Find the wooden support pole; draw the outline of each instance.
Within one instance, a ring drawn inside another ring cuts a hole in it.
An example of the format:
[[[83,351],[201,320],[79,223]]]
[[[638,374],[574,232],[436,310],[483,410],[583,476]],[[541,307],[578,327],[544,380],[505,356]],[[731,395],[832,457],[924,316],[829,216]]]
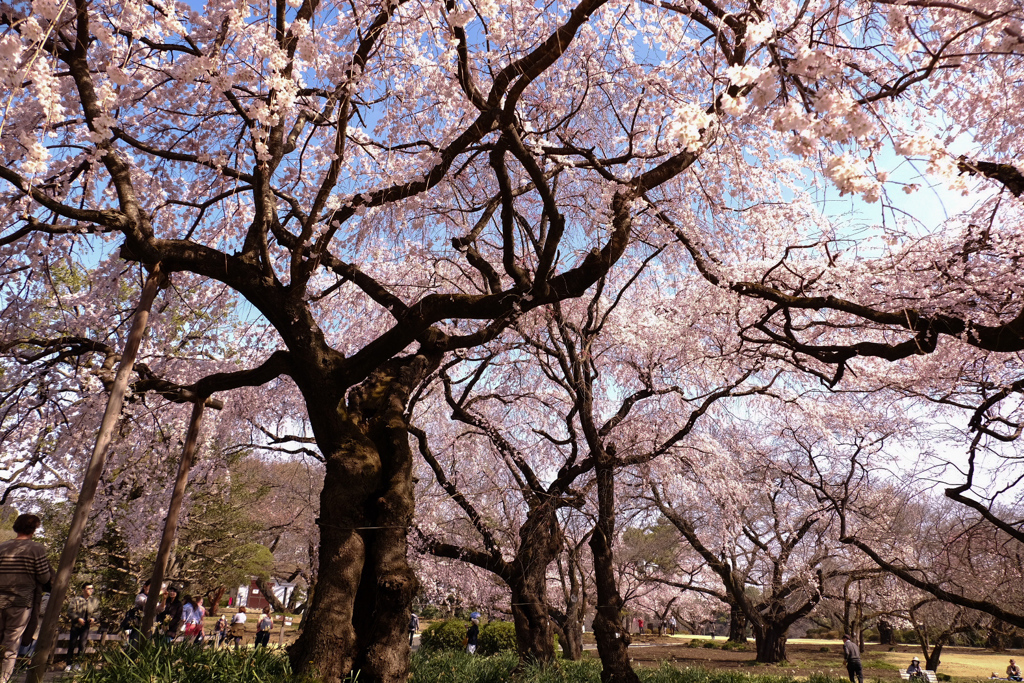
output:
[[[147,636],[152,634],[162,583],[166,574],[171,548],[176,534],[180,513],[189,475],[197,449],[200,426],[206,400],[197,400],[194,404],[185,444],[182,454],[169,508],[166,515],[164,529],[150,582],[150,588],[145,607],[141,628],[142,633]]]
[[[129,380],[140,344],[148,323],[151,308],[159,289],[167,283],[158,263],[146,280],[111,390],[91,458],[87,468],[52,587],[49,603],[41,626],[37,647],[27,679],[27,683],[42,683],[43,677],[53,653],[56,642],[58,619],[69,588],[73,568],[81,546],[85,528],[105,465],[107,453],[123,404]]]

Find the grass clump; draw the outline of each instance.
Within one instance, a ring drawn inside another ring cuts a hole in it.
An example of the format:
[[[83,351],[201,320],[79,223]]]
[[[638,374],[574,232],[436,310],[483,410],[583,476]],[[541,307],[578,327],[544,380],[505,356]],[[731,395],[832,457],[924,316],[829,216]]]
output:
[[[288,659],[283,650],[264,648],[248,648],[241,650],[204,648],[190,644],[149,643],[138,649],[110,649],[102,652],[97,666],[76,674],[73,679],[77,683],[209,683],[281,683],[300,680],[293,676]]]

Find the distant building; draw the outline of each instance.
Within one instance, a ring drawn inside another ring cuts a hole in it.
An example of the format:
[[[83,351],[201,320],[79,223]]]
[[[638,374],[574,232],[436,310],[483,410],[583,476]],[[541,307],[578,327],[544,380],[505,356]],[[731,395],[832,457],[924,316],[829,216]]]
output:
[[[250,610],[261,610],[271,604],[258,585],[255,578],[251,578],[249,585],[239,586],[236,593],[235,607],[243,606]],[[285,582],[272,577],[268,582],[277,600],[283,605],[287,605],[296,587],[296,582]]]

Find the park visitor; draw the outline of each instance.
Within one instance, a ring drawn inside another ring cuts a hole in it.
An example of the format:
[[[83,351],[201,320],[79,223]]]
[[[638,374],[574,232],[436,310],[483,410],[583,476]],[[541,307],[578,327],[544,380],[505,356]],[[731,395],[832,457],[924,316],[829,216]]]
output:
[[[245,624],[247,619],[246,610],[245,606],[240,606],[237,612],[232,618],[230,626],[230,636],[234,643],[234,649],[239,649],[242,643],[246,630]]]
[[[226,616],[222,614],[215,626],[214,633],[216,637],[216,646],[219,647],[223,645],[228,636],[229,631],[228,626],[228,622]]]
[[[412,613],[410,619],[408,627],[409,633],[409,643],[411,648],[413,642],[414,635],[419,629],[419,619],[417,613]]]
[[[199,643],[202,633],[202,625],[203,611],[198,602],[191,595],[187,595],[183,598],[182,617],[182,622],[184,626],[184,641]]]
[[[1022,681],[1022,676],[1020,668],[1016,665],[1014,660],[1010,659],[1006,672],[1008,679],[1014,681]]]
[[[94,586],[90,583],[85,583],[82,588],[81,594],[71,599],[68,603],[67,610],[70,623],[70,632],[65,671],[71,671],[75,665],[74,660],[78,654],[83,654],[87,646],[90,629],[95,622],[99,611],[99,601],[94,595]]]
[[[921,669],[919,658],[915,656],[912,660],[911,664],[907,667],[906,672],[911,680],[924,680],[924,675]]]
[[[17,517],[13,526],[16,538],[0,544],[0,629],[2,633],[3,659],[0,665],[0,683],[7,683],[13,672],[21,638],[32,617],[33,609],[37,609],[42,592],[50,592],[50,582],[53,575],[44,547],[31,539],[40,524],[39,518],[35,515],[23,514]]]
[[[205,619],[207,611],[204,605],[204,600],[201,596],[195,599],[195,609],[198,616],[199,630],[194,642],[197,644],[203,643],[205,639]]]
[[[264,607],[256,628],[255,647],[265,647],[268,645],[271,631],[273,624],[272,618],[270,615],[270,607]]]
[[[858,683],[863,683],[864,680],[859,648],[849,635],[843,635],[843,653],[849,676],[851,683],[855,683],[855,675]]]
[[[161,610],[157,618],[158,623],[160,623],[168,643],[174,640],[177,636],[182,625],[182,621],[184,605],[179,596],[179,588],[173,585],[167,588],[165,599]]]
[[[469,627],[467,630],[466,643],[466,651],[470,654],[475,654],[477,647],[479,632],[479,618],[473,618]]]
[[[145,608],[146,603],[148,599],[148,595],[151,583],[148,579],[143,585],[140,591],[136,596],[134,602],[134,606],[140,608],[140,610]]]

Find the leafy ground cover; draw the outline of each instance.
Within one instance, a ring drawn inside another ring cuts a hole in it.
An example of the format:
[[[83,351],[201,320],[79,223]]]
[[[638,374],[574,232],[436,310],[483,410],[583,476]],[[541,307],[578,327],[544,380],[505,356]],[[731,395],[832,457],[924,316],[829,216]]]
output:
[[[518,658],[512,653],[504,653],[489,657],[476,657],[460,652],[437,652],[416,655],[413,660],[411,683],[600,683],[600,663],[590,657],[578,662],[559,660],[553,666],[543,669],[533,666],[526,666],[517,670]],[[701,667],[681,668],[662,662],[658,667],[638,667],[638,675],[643,683],[793,683],[796,679],[784,674],[706,669]],[[808,678],[809,683],[842,683],[842,679],[815,673]]]
[[[299,681],[292,676],[288,660],[281,649],[264,648],[228,649],[203,648],[190,645],[176,644],[171,646],[154,645],[135,650],[112,648],[100,653],[98,661],[74,676],[74,683],[281,683],[285,681]]]

